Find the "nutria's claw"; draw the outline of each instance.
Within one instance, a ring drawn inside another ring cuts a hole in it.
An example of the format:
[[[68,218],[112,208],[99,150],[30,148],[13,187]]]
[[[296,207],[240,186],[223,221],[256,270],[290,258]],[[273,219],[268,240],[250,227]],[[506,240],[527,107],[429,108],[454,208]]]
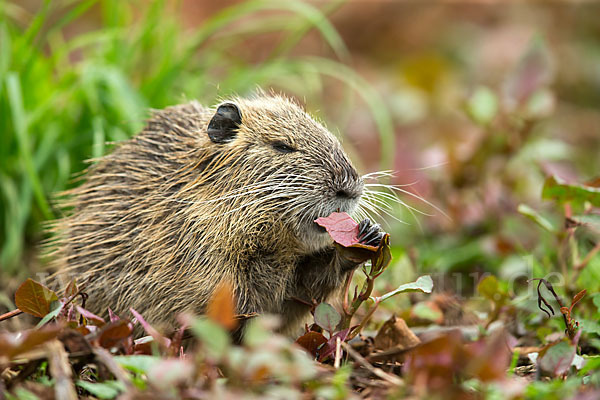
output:
[[[375,224],[370,221],[371,220],[367,218],[360,222],[359,227],[359,232],[358,237],[361,243],[367,245],[378,247],[385,234],[385,233],[381,228],[379,224]]]

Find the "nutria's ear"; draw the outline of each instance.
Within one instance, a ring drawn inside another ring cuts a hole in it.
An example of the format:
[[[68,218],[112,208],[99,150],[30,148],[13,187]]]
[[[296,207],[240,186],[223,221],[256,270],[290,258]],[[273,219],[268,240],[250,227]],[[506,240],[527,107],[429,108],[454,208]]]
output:
[[[238,128],[241,123],[241,113],[237,105],[230,103],[224,103],[219,106],[215,114],[209,123],[207,131],[209,137],[212,142],[221,144],[222,143],[226,143],[232,140],[236,137]]]

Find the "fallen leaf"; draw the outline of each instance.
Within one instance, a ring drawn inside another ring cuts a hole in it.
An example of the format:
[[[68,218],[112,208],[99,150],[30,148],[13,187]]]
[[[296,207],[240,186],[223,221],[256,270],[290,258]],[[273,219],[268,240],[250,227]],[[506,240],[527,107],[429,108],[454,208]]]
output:
[[[425,391],[431,391],[442,393],[453,387],[457,374],[464,365],[464,348],[462,342],[462,335],[459,330],[454,330],[430,341],[423,343],[407,354],[405,363],[403,366],[403,376],[406,376],[408,382],[416,386],[416,388]]]
[[[375,348],[379,350],[386,350],[392,348],[406,349],[411,348],[421,343],[420,339],[413,333],[402,318],[398,318],[394,315],[384,323],[379,330],[374,340]]]
[[[511,350],[508,345],[508,337],[504,331],[500,330],[490,336],[468,344],[465,346],[466,354],[465,358],[466,362],[465,373],[470,377],[475,377],[484,382],[496,381],[503,380],[506,376],[506,371],[509,366],[512,354]]]
[[[4,357],[9,359],[19,354],[30,350],[39,345],[55,338],[63,327],[55,325],[47,325],[40,329],[19,331],[19,333],[4,333],[0,334],[0,360]]]

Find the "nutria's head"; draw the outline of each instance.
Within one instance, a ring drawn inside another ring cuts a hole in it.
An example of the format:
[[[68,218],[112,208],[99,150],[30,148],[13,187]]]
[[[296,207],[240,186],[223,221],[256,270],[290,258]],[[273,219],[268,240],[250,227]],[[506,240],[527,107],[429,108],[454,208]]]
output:
[[[265,222],[282,222],[280,226],[287,230],[306,246],[306,251],[315,251],[330,243],[329,236],[313,222],[318,217],[326,216],[335,211],[352,213],[357,207],[363,192],[364,184],[335,136],[292,101],[281,97],[261,96],[252,99],[237,99],[223,102],[214,109],[214,113],[206,127],[207,140],[205,146],[220,161],[211,163],[221,171],[213,176],[229,187],[230,199],[241,199],[238,195],[244,193],[243,202],[236,201],[228,207],[233,211],[237,206],[239,214],[259,212]],[[218,194],[222,197],[227,197],[221,189]]]

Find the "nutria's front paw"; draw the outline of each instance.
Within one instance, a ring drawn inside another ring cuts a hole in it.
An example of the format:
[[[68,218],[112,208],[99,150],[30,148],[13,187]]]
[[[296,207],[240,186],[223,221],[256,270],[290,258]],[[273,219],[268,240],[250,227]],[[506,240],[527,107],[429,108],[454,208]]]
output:
[[[360,222],[359,227],[359,232],[358,236],[360,243],[371,246],[378,247],[385,234],[385,233],[381,228],[379,224],[373,223],[367,218]]]

